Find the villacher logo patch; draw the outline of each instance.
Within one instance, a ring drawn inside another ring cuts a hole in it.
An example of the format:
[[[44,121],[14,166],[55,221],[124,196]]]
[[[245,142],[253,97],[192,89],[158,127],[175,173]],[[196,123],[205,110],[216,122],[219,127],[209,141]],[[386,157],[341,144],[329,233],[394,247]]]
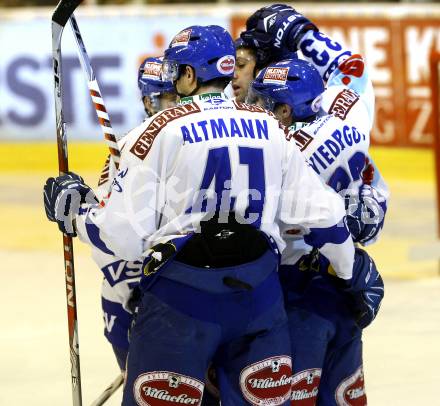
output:
[[[153,372],[145,373],[138,376],[133,385],[134,397],[139,406],[152,406],[187,405],[200,406],[204,387],[204,384],[198,380],[191,377],[166,371],[155,371]]]

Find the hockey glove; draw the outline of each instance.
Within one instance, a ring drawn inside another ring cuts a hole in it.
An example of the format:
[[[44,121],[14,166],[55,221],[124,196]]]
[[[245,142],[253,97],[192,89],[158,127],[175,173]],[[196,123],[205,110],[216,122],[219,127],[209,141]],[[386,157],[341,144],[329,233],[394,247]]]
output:
[[[355,196],[349,194],[345,198],[345,203],[347,214],[347,224],[354,242],[358,242],[364,245],[374,242],[383,226],[387,208],[386,199],[375,189],[371,185],[363,184],[359,190],[359,194]]]
[[[78,214],[81,203],[88,203],[93,204],[98,202],[91,188],[85,184],[83,178],[70,171],[64,175],[53,178],[48,178],[44,187],[44,204],[47,218],[53,222],[57,222],[60,231],[70,236],[76,236],[76,234],[73,222],[76,214]]]
[[[324,275],[343,292],[347,294],[352,304],[352,312],[357,325],[362,329],[368,326],[375,318],[379,310],[384,294],[384,284],[373,260],[364,250],[356,247],[352,275],[352,279],[346,280],[336,277],[327,259],[322,255],[319,256],[319,266],[321,275]]]
[[[353,269],[353,276],[350,288],[346,290],[354,298],[354,307],[356,322],[361,329],[367,327],[375,318],[380,308],[380,305],[384,295],[384,284],[381,276],[379,273],[373,260],[364,250],[357,248],[355,254],[355,259]]]
[[[289,52],[296,52],[298,48],[300,40],[305,33],[310,30],[319,30],[311,21],[291,7],[283,4],[273,4],[273,5],[261,8],[248,18],[246,25],[246,31],[241,33],[241,37],[245,43],[252,47],[265,51],[276,59],[278,54]]]

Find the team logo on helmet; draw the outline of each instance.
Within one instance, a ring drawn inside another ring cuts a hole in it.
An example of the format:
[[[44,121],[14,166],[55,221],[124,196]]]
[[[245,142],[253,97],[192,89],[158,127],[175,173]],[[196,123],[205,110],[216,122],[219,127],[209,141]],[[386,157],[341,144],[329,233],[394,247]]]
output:
[[[263,77],[263,83],[273,84],[280,85],[285,85],[287,81],[288,77],[289,67],[270,67],[268,68],[267,68],[265,73]]]
[[[145,79],[160,80],[160,78],[162,70],[162,64],[155,62],[147,62],[144,67],[142,78]]]
[[[170,45],[170,47],[183,46],[187,46],[190,39],[192,30],[190,29],[185,29],[176,35],[173,39]]]
[[[221,74],[226,75],[230,75],[233,73],[235,66],[235,57],[232,55],[228,55],[221,57],[217,62],[217,69]]]
[[[277,13],[274,13],[264,18],[263,22],[266,33],[267,32],[269,28],[270,29],[275,22],[277,18]]]
[[[204,384],[198,380],[188,376],[178,374],[174,374],[167,371],[156,371],[139,375],[135,381],[133,387],[134,397],[138,405],[142,406],[161,405],[165,406],[170,405],[188,405],[199,406],[201,402],[204,386]]]
[[[266,359],[248,366],[241,371],[240,376],[240,384],[241,390],[246,400],[251,404],[256,406],[261,405],[268,405],[275,406],[284,404],[290,398],[292,379],[291,358],[287,356],[279,356]]]

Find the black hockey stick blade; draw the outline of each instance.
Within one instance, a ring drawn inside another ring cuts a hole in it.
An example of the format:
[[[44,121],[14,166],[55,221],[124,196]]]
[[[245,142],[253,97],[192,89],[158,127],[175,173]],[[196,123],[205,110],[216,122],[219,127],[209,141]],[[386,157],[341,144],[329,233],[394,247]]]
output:
[[[73,14],[75,10],[80,4],[83,0],[61,0],[58,4],[52,16],[52,21],[55,22],[61,26],[64,27],[72,14]]]

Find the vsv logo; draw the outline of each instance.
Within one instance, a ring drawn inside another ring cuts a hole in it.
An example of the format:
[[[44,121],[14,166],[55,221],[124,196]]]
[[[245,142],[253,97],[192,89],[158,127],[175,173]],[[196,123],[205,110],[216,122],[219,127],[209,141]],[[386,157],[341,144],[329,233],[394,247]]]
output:
[[[105,326],[105,328],[108,333],[111,333],[117,317],[116,315],[110,315],[106,312],[105,311],[103,315]]]
[[[133,278],[140,277],[142,272],[142,261],[128,261],[118,260],[107,265],[101,268],[102,272],[104,273],[105,277],[110,285],[113,286],[118,283],[125,280]]]

